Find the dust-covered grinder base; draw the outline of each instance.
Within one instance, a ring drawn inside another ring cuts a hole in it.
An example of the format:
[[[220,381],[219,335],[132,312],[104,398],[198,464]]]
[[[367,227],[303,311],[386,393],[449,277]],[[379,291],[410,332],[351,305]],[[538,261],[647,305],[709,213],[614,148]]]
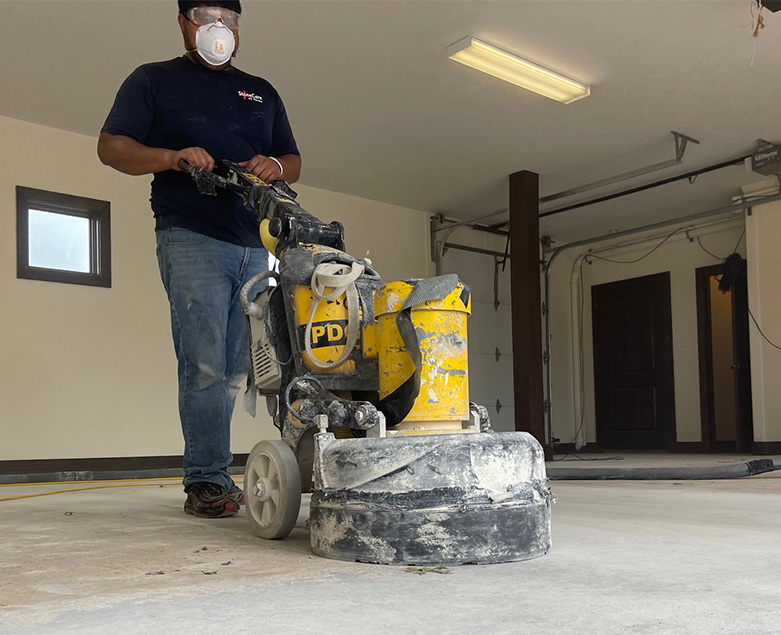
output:
[[[550,514],[553,499],[547,481],[542,447],[531,435],[522,432],[468,434],[337,440],[331,433],[316,434],[315,490],[312,496],[310,516],[311,548],[318,555],[334,559],[384,564],[432,565],[485,564],[526,560],[544,555],[551,547]]]

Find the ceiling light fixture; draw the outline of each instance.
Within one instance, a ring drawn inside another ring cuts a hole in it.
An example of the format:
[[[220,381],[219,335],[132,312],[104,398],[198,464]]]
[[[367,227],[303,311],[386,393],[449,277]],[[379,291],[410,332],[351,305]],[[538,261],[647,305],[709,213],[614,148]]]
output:
[[[449,58],[503,80],[554,100],[568,104],[590,95],[590,87],[499,49],[470,36],[468,36],[447,48]]]

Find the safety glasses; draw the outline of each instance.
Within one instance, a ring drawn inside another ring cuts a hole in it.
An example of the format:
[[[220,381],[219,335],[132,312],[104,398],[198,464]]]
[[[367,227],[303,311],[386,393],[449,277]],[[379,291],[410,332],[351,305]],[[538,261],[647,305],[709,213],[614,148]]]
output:
[[[190,10],[189,15],[189,20],[198,27],[221,21],[225,26],[234,31],[238,29],[239,25],[239,14],[227,8],[212,6],[199,6]]]

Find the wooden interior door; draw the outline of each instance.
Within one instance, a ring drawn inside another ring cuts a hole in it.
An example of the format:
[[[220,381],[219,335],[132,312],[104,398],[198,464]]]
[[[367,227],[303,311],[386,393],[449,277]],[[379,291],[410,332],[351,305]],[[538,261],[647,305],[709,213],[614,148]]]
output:
[[[745,270],[730,292],[722,293],[718,288],[719,275],[722,269],[721,265],[700,268],[695,271],[697,294],[700,391],[701,433],[704,450],[710,452],[750,452],[753,438],[753,427],[748,325],[748,302]]]
[[[670,273],[659,274],[599,285],[592,287],[592,306],[597,444],[600,448],[614,450],[652,450],[669,449],[675,438],[675,412],[670,285]]]

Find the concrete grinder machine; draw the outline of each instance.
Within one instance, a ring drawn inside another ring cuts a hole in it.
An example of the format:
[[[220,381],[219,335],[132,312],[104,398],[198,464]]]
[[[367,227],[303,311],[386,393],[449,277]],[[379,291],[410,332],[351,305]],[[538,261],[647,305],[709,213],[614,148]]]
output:
[[[263,245],[279,259],[279,272],[263,272],[248,282],[241,292],[241,304],[250,324],[252,369],[246,404],[254,411],[254,395],[263,395],[282,440],[259,441],[248,457],[244,483],[247,514],[254,531],[266,540],[288,535],[298,519],[302,492],[311,492],[309,527],[313,553],[324,557],[371,563],[421,565],[485,564],[524,560],[544,555],[550,548],[550,508],[553,499],[548,486],[542,446],[527,432],[492,432],[486,408],[469,402],[467,352],[467,318],[471,309],[470,289],[454,275],[384,283],[368,259],[357,259],[345,252],[344,230],[340,222],[324,223],[304,210],[284,180],[269,185],[234,163],[220,161],[212,173],[193,166],[186,167],[202,194],[215,195],[222,189],[235,192],[258,218]]]

